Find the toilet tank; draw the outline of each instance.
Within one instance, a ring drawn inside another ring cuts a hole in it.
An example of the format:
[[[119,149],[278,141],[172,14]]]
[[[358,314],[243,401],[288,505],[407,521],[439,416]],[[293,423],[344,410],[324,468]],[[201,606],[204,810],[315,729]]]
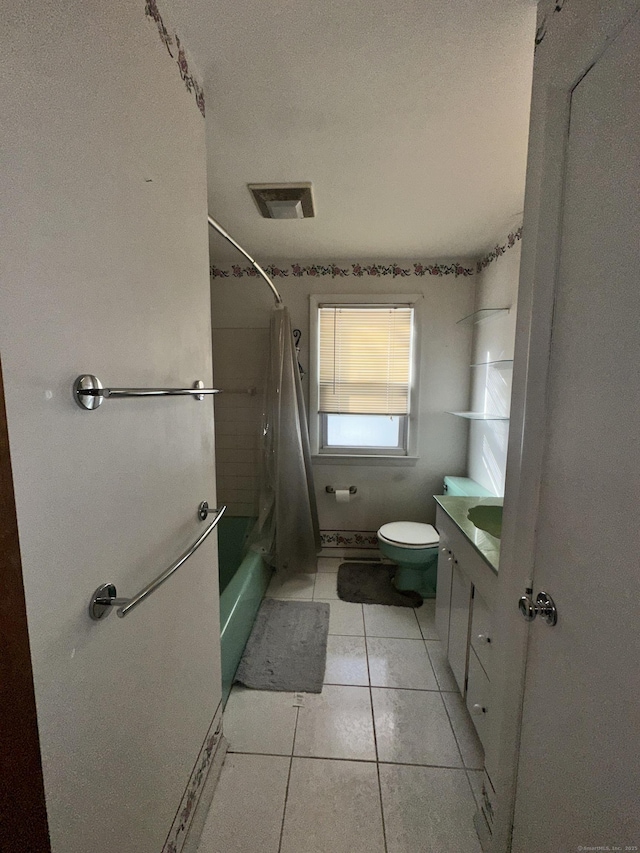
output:
[[[452,476],[445,476],[444,481],[444,494],[450,495],[467,496],[482,496],[495,497],[495,495],[484,487],[472,479],[464,477]]]

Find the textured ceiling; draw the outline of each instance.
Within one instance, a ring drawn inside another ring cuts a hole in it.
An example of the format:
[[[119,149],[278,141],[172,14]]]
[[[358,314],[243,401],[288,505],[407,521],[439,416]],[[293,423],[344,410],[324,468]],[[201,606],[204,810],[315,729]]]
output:
[[[427,259],[477,257],[499,236],[502,225],[522,210],[536,6],[522,0],[258,0],[173,0],[171,6],[179,27],[204,79],[207,106],[208,192],[210,213],[259,261],[282,260]],[[313,181],[316,218],[279,221],[261,219],[246,185],[250,183]],[[212,259],[217,263],[240,260],[240,256],[212,233]]]

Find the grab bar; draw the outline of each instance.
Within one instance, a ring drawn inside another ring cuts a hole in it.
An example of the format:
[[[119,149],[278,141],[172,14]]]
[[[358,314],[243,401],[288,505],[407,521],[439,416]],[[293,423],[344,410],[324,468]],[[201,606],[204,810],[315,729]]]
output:
[[[193,388],[104,388],[101,382],[95,375],[83,374],[76,378],[73,386],[74,398],[79,406],[84,409],[93,410],[99,407],[106,398],[117,397],[145,397],[168,396],[192,396],[201,401],[204,400],[204,396],[221,393],[221,389],[205,388],[201,380],[195,381]]]
[[[89,604],[89,615],[94,620],[100,620],[108,616],[113,607],[117,607],[117,615],[122,618],[154,592],[192,556],[217,525],[227,509],[226,505],[218,510],[208,510],[216,513],[212,522],[191,546],[168,568],[133,597],[129,598],[117,598],[117,593],[115,585],[107,583],[100,586],[94,593]],[[202,504],[199,513],[201,518],[204,504]]]

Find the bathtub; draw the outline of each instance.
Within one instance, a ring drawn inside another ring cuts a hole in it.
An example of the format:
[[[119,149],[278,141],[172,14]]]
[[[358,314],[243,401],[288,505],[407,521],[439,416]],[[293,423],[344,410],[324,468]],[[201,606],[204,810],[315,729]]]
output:
[[[224,516],[218,525],[218,544],[219,566],[222,683],[222,703],[226,703],[240,659],[249,636],[258,610],[271,577],[272,571],[259,554],[251,551],[244,555],[244,544],[255,522],[254,518]]]

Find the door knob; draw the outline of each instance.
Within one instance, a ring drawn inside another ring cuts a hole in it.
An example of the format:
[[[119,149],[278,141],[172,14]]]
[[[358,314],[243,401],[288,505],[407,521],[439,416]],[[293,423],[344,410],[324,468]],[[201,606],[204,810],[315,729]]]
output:
[[[553,626],[557,624],[557,610],[552,598],[546,593],[542,591],[537,595],[535,603],[531,599],[532,589],[528,588],[525,594],[519,600],[519,609],[523,617],[527,621],[532,621],[539,615],[548,625]]]

